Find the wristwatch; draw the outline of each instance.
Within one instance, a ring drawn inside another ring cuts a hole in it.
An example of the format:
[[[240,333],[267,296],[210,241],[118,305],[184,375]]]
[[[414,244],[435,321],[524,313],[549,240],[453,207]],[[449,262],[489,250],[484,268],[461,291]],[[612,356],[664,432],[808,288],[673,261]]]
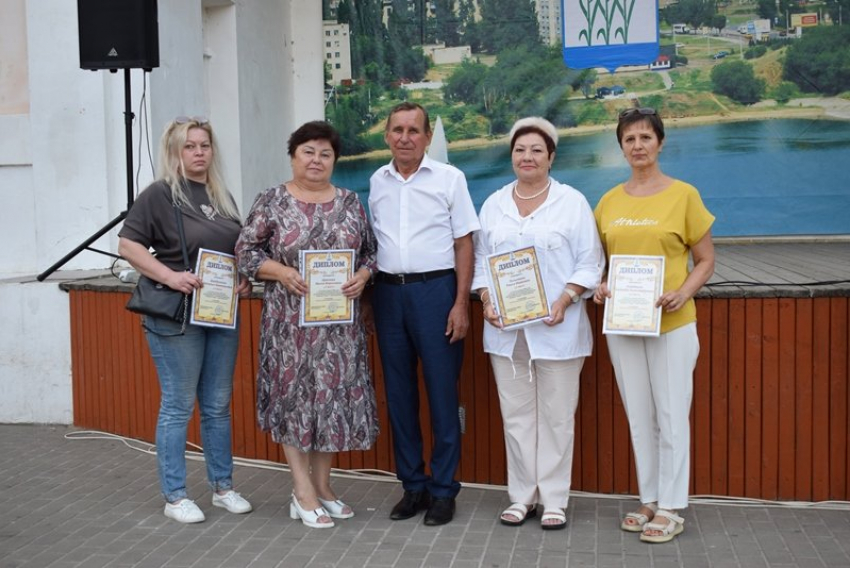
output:
[[[570,298],[570,303],[572,304],[576,304],[580,301],[581,297],[580,295],[570,288],[569,287],[565,287],[565,291],[568,295]]]

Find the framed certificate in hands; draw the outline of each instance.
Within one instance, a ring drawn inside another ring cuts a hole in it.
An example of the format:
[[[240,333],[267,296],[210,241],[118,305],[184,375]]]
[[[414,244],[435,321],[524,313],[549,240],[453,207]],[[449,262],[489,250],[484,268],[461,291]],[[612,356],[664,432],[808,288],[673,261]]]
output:
[[[341,288],[354,274],[355,251],[351,249],[335,249],[331,250],[300,250],[300,271],[309,291],[301,299],[299,322],[301,326],[313,326],[337,324],[352,324],[354,319],[354,307],[353,300],[345,297]]]
[[[491,284],[491,290],[494,300],[494,308],[501,318],[505,330],[529,325],[550,316],[549,306],[542,280],[535,247],[531,246],[503,253],[487,255],[487,266]]]
[[[238,274],[234,256],[200,247],[196,264],[195,273],[202,281],[203,286],[193,291],[190,319],[189,323],[196,325],[234,329],[236,325],[236,312],[238,305],[238,300],[236,292],[238,281]]]
[[[614,334],[646,336],[656,336],[660,335],[661,307],[655,305],[663,291],[665,265],[664,256],[627,255],[611,255],[608,276],[608,288],[612,296],[606,299],[604,310],[603,334]]]

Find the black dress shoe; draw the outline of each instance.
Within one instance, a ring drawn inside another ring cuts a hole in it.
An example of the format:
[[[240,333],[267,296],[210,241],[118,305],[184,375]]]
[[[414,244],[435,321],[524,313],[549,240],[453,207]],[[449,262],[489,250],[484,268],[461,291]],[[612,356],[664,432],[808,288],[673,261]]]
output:
[[[395,520],[403,520],[411,518],[421,511],[429,508],[430,500],[430,494],[426,491],[405,491],[403,497],[393,508],[390,515],[390,519]]]
[[[447,498],[432,498],[430,506],[425,515],[424,524],[430,526],[437,526],[449,523],[453,518],[455,511],[455,497],[449,497]]]

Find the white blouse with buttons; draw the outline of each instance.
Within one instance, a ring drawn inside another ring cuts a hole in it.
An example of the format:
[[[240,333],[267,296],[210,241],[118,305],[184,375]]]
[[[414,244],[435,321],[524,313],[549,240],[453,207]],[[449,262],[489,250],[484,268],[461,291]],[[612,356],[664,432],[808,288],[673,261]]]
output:
[[[475,234],[475,272],[472,290],[490,286],[486,268],[486,255],[535,246],[545,290],[550,303],[560,297],[567,283],[572,283],[588,289],[583,296],[589,298],[601,280],[605,259],[592,211],[585,197],[572,187],[552,180],[546,200],[528,216],[521,216],[512,195],[513,182],[503,187],[488,198],[483,205],[479,217],[481,230]],[[563,323],[551,327],[539,322],[523,328],[532,359],[564,360],[591,355],[592,335],[590,324],[583,301],[567,309]],[[484,347],[485,352],[511,357],[516,339],[517,331],[503,331],[485,322]]]

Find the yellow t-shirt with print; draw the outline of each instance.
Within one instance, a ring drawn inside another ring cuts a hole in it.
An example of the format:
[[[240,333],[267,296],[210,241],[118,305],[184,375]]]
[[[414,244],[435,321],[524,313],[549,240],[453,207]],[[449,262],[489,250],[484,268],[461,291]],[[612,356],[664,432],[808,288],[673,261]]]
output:
[[[595,209],[595,215],[601,239],[608,254],[664,256],[665,260],[664,292],[679,289],[689,274],[688,264],[690,248],[700,240],[712,226],[715,218],[705,207],[696,188],[679,180],[675,180],[670,186],[652,196],[636,197],[626,194],[623,184],[619,184],[603,195]],[[681,308],[674,312],[662,312],[661,333],[665,333],[697,320],[695,304],[692,298]]]

